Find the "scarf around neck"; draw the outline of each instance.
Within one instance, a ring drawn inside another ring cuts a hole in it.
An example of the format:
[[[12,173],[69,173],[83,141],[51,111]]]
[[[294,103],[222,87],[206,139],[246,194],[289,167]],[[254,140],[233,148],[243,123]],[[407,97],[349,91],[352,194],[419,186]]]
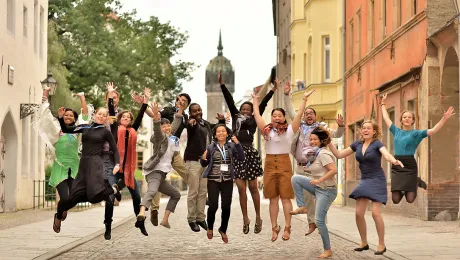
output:
[[[236,122],[235,133],[237,135],[238,135],[244,122],[250,118],[252,117],[245,115],[244,115],[240,113],[237,116]]]
[[[278,123],[276,129],[271,122],[270,124],[266,125],[262,131],[262,134],[265,140],[267,141],[270,139],[269,134],[271,130],[274,130],[277,134],[278,136],[283,134],[283,133],[287,131],[288,127],[288,124],[286,123]]]
[[[133,189],[135,188],[135,181],[134,174],[136,167],[136,159],[137,161],[136,152],[137,134],[134,128],[127,128],[121,125],[118,128],[118,140],[117,147],[119,152],[120,160],[120,172],[124,172],[124,179],[126,186],[127,186]],[[125,150],[126,143],[125,142],[126,132],[129,132],[127,150]],[[126,152],[126,162],[124,159]]]

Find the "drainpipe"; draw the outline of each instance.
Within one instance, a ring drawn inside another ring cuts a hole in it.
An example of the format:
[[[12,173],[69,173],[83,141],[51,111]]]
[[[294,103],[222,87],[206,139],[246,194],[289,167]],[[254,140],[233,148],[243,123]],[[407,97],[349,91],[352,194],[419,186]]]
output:
[[[345,77],[346,67],[346,0],[342,0],[342,115],[346,121],[346,81]],[[342,188],[341,192],[342,194],[342,206],[346,205],[345,201],[346,199],[345,193],[346,195],[346,160],[347,159],[343,158],[340,165],[341,169],[342,175],[339,181],[340,181]],[[342,138],[342,143],[344,148],[346,141],[346,128]]]

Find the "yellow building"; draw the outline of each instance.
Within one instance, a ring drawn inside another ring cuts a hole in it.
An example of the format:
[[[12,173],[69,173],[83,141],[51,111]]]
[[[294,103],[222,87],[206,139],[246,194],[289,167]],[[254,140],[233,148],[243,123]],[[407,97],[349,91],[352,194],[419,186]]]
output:
[[[305,89],[317,89],[308,101],[308,106],[312,107],[317,111],[317,121],[327,123],[329,128],[336,129],[337,125],[335,121],[337,114],[342,114],[342,62],[343,58],[342,53],[342,0],[291,0],[291,70],[292,100],[294,108],[298,108]],[[339,194],[334,204],[342,204],[342,180],[344,176],[344,172],[341,160],[338,161],[338,171]],[[337,144],[338,148],[342,148],[342,143],[341,138],[333,141]]]

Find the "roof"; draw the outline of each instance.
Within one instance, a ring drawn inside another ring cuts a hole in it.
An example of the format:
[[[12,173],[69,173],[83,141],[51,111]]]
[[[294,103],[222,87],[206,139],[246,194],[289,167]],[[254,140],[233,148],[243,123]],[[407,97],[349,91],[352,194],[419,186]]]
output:
[[[409,69],[410,70],[393,79],[382,84],[382,85],[375,89],[370,90],[372,91],[377,90],[381,91],[387,87],[391,86],[397,83],[407,80],[408,77],[409,79],[412,75],[419,74],[420,74],[422,66],[416,66],[418,67],[413,67]]]
[[[225,71],[233,71],[233,67],[231,64],[230,60],[223,56],[223,49],[221,31],[219,33],[219,40],[217,50],[218,48],[218,55],[211,60],[210,61],[206,68],[206,71],[214,72],[218,73],[220,70]]]

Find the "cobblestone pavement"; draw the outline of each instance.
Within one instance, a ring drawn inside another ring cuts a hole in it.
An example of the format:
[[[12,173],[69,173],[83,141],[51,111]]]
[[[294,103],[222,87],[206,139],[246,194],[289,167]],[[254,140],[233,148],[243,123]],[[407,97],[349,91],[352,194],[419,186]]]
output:
[[[262,203],[261,208],[263,223],[263,231],[259,234],[253,234],[255,215],[251,202],[248,209],[252,221],[250,227],[250,233],[245,236],[242,232],[242,216],[239,204],[238,197],[234,197],[232,205],[232,213],[228,231],[229,241],[228,245],[223,243],[217,231],[220,221],[220,209],[218,210],[213,240],[208,241],[205,231],[195,233],[190,230],[186,221],[187,210],[186,203],[186,196],[183,196],[177,207],[176,213],[172,214],[170,218],[171,229],[167,229],[161,226],[154,227],[147,219],[146,225],[149,236],[145,237],[134,226],[134,219],[116,229],[112,233],[112,241],[107,241],[101,236],[77,247],[53,259],[128,259],[155,258],[160,257],[164,259],[278,259],[315,259],[322,251],[322,243],[318,231],[307,237],[303,235],[307,228],[305,222],[300,218],[293,218],[291,240],[287,241],[281,241],[281,232],[278,241],[271,242],[271,230],[268,212],[268,206],[266,201]],[[385,259],[385,256],[375,256],[373,251],[358,253],[353,251],[357,244],[331,234],[331,240],[334,256],[330,259]],[[283,227],[284,219],[280,210],[279,223]],[[163,203],[161,211],[165,210]]]

